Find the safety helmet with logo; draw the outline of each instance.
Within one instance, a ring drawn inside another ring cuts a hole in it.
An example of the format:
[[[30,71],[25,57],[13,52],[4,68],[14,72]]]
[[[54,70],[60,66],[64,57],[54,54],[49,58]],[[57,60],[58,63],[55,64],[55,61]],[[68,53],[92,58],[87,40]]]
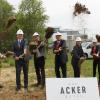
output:
[[[83,40],[79,37],[77,37],[75,41],[77,42],[81,42]]]
[[[62,36],[63,35],[59,32],[58,32],[54,35],[58,36]]]
[[[19,35],[17,34],[22,34],[23,35],[24,34],[22,30],[20,29],[19,29],[16,34]]]
[[[36,32],[32,35],[35,36],[39,36],[39,34],[40,33]]]

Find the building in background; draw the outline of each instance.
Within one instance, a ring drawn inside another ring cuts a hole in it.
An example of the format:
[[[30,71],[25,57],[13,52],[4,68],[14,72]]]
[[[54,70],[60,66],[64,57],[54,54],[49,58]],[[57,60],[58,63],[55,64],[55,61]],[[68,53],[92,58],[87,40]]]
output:
[[[62,37],[65,41],[66,39],[66,47],[68,48],[69,52],[71,52],[73,48],[74,44],[75,46],[75,41],[76,37],[81,37],[83,41],[87,41],[88,40],[88,36],[83,34],[79,34],[81,33],[77,30],[69,29],[60,29],[60,27],[55,27],[54,29],[54,33],[50,40],[49,41],[49,45],[50,49],[52,46],[54,41],[56,40],[55,36],[56,32],[60,32],[62,35]]]

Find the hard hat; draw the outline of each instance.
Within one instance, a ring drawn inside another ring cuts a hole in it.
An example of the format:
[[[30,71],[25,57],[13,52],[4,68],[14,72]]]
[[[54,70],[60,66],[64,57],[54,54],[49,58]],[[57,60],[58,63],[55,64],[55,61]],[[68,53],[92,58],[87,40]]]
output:
[[[61,36],[63,35],[59,32],[58,32],[54,35],[58,36],[57,35]]]
[[[36,32],[32,35],[35,36],[39,36],[39,33]]]
[[[78,42],[76,41],[81,41],[83,40],[79,37],[77,37],[75,41]]]
[[[92,42],[97,42],[97,40],[95,39],[93,39]]]
[[[19,29],[16,34],[18,35],[19,34],[24,34],[22,30],[20,29]]]

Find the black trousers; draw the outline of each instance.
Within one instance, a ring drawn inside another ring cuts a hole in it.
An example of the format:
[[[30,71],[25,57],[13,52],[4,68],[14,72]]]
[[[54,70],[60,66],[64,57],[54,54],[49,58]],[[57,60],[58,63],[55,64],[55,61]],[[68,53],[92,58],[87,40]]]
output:
[[[19,59],[21,60],[15,61],[16,71],[16,81],[17,89],[20,89],[21,87],[21,83],[20,76],[22,68],[23,68],[24,80],[24,88],[28,88],[28,67],[26,61],[23,59]]]
[[[79,60],[72,60],[72,65],[74,72],[74,77],[80,77],[80,68],[79,63],[78,65]]]
[[[99,82],[100,84],[100,60],[93,60],[93,77],[96,77],[96,70],[98,66],[98,70]]]
[[[43,55],[42,57],[36,58],[35,56],[34,60],[35,68],[37,79],[37,83],[43,85],[45,85],[45,68],[44,70],[45,63],[45,59]]]
[[[60,67],[62,72],[62,77],[65,78],[67,77],[66,72],[66,63],[62,62],[61,57],[59,56],[55,56],[55,73],[57,78],[61,78]]]

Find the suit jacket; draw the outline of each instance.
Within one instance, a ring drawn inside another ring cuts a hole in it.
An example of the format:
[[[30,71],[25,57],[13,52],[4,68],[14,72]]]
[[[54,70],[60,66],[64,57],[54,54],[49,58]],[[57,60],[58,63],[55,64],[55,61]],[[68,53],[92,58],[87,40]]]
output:
[[[72,62],[78,62],[80,58],[80,57],[84,57],[84,53],[82,47],[82,46],[77,47],[79,46],[74,46],[73,50],[72,51]]]
[[[17,39],[16,41],[15,41],[13,45],[13,48],[14,56],[19,56],[24,53],[24,49],[28,47],[27,46],[25,40],[23,40],[25,39],[21,40],[20,47]]]
[[[100,57],[100,49],[99,45],[96,45],[95,49],[95,53],[94,50],[94,45],[91,49],[91,55],[92,55],[94,54],[92,53],[98,54],[98,52]],[[100,58],[98,58],[94,56],[93,57],[93,59],[96,60],[100,59]]]
[[[59,48],[60,46],[62,49],[59,53],[55,53],[55,58],[59,56],[61,58],[61,62],[66,63],[68,60],[67,52],[66,47],[66,41],[64,40],[60,40]],[[54,50],[57,50],[57,46],[58,44],[56,40],[54,43],[53,50],[54,53]]]

